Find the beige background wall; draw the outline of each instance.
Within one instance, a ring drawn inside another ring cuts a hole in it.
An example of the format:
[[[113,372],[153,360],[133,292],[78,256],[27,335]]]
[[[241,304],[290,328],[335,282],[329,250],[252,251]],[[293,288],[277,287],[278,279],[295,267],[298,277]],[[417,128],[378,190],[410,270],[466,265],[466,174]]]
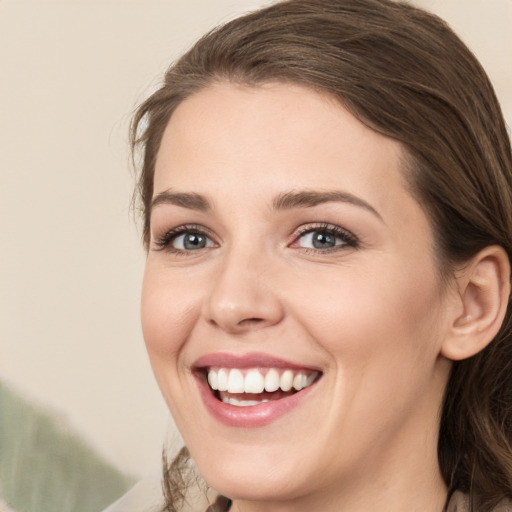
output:
[[[80,432],[107,460],[139,477],[158,465],[162,441],[168,426],[167,412],[151,375],[143,345],[138,318],[139,290],[144,258],[129,211],[132,178],[128,170],[127,123],[133,106],[150,92],[168,63],[209,27],[244,11],[270,2],[250,0],[2,0],[0,8],[0,376],[31,399],[54,410]],[[484,63],[494,81],[510,125],[512,113],[512,0],[417,0],[418,4],[432,8],[450,21]]]

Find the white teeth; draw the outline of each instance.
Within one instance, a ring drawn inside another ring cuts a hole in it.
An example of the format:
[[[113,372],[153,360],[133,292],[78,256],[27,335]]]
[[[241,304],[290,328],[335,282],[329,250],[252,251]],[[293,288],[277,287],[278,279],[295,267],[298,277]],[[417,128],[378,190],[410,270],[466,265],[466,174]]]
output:
[[[315,380],[318,374],[318,373],[315,372],[306,377],[306,379],[304,387],[309,387]]]
[[[211,388],[211,389],[216,390],[218,389],[218,373],[214,371],[210,371],[209,373],[208,371],[208,382]]]
[[[296,373],[290,369],[283,371],[281,375],[277,369],[271,368],[267,371],[265,377],[259,369],[250,369],[246,371],[245,376],[242,370],[234,368],[230,369],[225,368],[213,369],[210,368],[207,373],[207,377],[208,383],[212,390],[225,391],[232,393],[238,393],[259,394],[264,391],[269,392],[274,392],[280,389],[286,393],[292,389],[299,391],[311,385],[318,375],[318,372],[307,373],[303,370]]]
[[[297,373],[299,374],[296,374],[293,380],[293,388],[298,391],[304,388],[306,384],[306,379],[307,379],[306,375],[302,373]]]
[[[280,385],[280,379],[279,374],[277,370],[272,368],[267,373],[265,377],[265,390],[268,392],[273,392],[278,390]]]
[[[283,391],[288,392],[286,391],[292,390],[291,389],[293,385],[293,372],[290,370],[285,370],[281,376],[280,381],[280,387]]]
[[[268,402],[268,399],[264,399],[260,401],[256,400],[238,400],[234,398],[222,397],[222,401],[231,405],[244,407],[258,405],[262,403]]]
[[[217,378],[218,386],[218,390],[221,391],[227,391],[228,387],[228,371],[225,369],[220,369],[218,372],[218,380]]]
[[[229,372],[228,385],[227,391],[230,393],[243,393],[245,388],[244,381],[244,377],[241,371],[237,369],[233,369]]]
[[[257,370],[250,370],[245,377],[245,381],[244,390],[245,393],[253,393],[255,394],[264,392],[265,386],[265,380],[262,374]]]

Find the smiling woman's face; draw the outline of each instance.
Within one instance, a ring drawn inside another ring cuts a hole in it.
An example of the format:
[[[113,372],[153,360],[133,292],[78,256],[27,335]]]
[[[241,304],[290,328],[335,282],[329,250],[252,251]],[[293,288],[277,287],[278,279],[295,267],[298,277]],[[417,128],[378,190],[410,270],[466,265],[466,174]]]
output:
[[[448,327],[446,300],[435,262],[433,237],[427,216],[406,188],[401,169],[403,155],[399,144],[370,130],[335,102],[300,86],[273,84],[252,88],[220,83],[190,97],[174,112],[163,138],[156,165],[150,243],[143,288],[142,319],[144,334],[155,376],[188,447],[206,481],[217,490],[240,500],[299,500],[315,502],[321,494],[327,502],[361,500],[360,488],[399,492],[413,481],[419,486],[440,485],[436,454],[438,416],[450,364],[439,355]]]

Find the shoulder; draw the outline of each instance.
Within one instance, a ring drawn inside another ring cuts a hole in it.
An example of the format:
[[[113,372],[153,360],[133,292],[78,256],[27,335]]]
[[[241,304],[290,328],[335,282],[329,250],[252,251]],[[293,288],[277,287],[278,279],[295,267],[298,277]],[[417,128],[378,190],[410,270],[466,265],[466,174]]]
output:
[[[470,512],[469,500],[467,495],[457,490],[452,496],[445,512]],[[512,512],[512,502],[504,500],[497,505],[493,510],[493,512]]]
[[[467,495],[466,495],[459,491],[455,491],[451,498],[445,512],[469,512],[469,501]]]

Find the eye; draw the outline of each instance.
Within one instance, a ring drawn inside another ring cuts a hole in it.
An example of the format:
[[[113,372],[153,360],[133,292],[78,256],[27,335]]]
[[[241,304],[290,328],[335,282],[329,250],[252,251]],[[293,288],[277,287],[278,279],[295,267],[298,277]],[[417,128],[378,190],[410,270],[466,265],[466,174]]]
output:
[[[175,248],[181,250],[196,250],[205,248],[213,246],[210,239],[205,235],[201,233],[189,232],[175,237],[171,244]]]
[[[176,253],[186,253],[191,251],[195,251],[216,246],[215,242],[200,228],[195,226],[182,226],[168,231],[160,238],[155,239],[155,244],[158,250],[165,250]]]
[[[330,251],[344,248],[348,246],[353,248],[357,247],[358,243],[356,238],[353,234],[342,228],[335,225],[325,224],[320,226],[309,227],[305,226],[301,231],[292,245],[299,247],[316,251]]]

